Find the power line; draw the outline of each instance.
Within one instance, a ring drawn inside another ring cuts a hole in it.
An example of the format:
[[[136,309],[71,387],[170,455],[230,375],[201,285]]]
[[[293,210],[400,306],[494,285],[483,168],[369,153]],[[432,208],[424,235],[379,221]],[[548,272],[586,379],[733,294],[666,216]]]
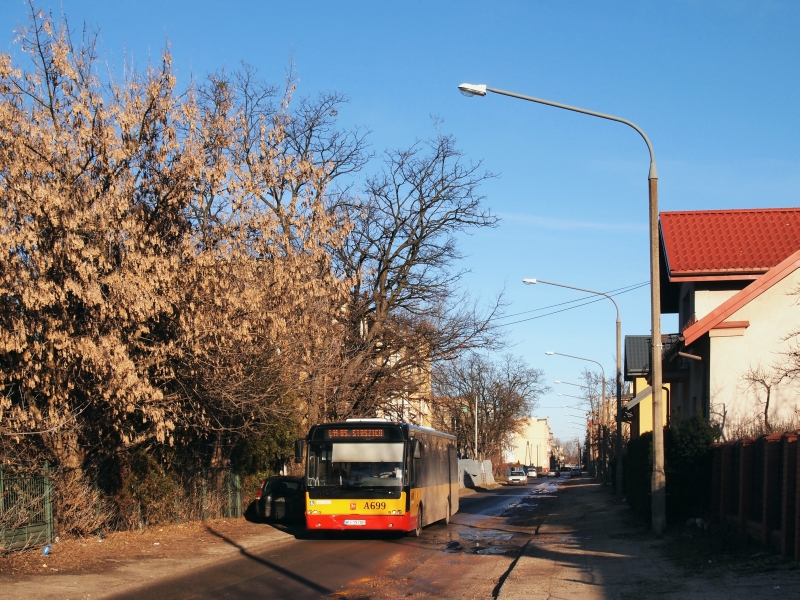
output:
[[[555,304],[511,314],[500,317],[496,319],[503,319],[545,310],[590,299],[596,299],[596,295],[589,295],[575,299]],[[649,281],[646,281],[608,291],[607,293],[613,295],[626,292],[649,284]]]
[[[538,319],[584,306],[597,302],[599,302],[605,299],[603,296],[595,299],[573,306],[554,311],[548,313],[511,322],[494,325],[494,327],[502,327]],[[646,282],[629,288],[623,291],[608,295],[616,296],[647,286],[650,282]]]

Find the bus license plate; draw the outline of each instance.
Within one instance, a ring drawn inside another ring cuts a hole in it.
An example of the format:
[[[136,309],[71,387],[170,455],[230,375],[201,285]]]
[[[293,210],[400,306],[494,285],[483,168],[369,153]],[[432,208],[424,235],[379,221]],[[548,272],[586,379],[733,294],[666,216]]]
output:
[[[366,520],[357,520],[348,519],[344,520],[344,525],[347,526],[365,526],[366,524]]]

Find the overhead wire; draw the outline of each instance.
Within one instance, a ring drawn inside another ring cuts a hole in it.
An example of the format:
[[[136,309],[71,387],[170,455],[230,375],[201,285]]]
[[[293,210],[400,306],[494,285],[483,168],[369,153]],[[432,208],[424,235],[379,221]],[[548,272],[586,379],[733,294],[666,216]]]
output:
[[[585,302],[540,315],[505,323],[499,323],[492,326],[496,327],[502,327],[516,324],[538,319],[584,306],[604,300],[605,298],[601,296]],[[645,282],[628,288],[616,293],[609,293],[610,296],[617,296],[649,285],[649,282]],[[540,309],[533,309],[536,310],[545,310],[549,308],[565,304],[567,303],[562,303],[548,307],[544,307]],[[516,313],[520,315],[525,313]]]
[[[533,309],[527,310],[498,317],[498,319],[502,319],[509,318],[521,315],[544,310],[578,302],[589,299],[597,299],[595,293],[590,295],[584,296],[571,300]],[[645,281],[614,289],[607,292],[609,295],[613,295],[634,289],[649,284],[649,281]]]

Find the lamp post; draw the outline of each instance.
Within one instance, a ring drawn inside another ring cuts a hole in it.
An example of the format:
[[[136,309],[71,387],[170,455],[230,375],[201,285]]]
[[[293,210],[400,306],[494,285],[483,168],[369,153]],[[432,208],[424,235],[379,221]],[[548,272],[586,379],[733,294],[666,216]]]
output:
[[[606,298],[612,302],[616,311],[616,419],[617,433],[615,445],[616,461],[616,497],[618,501],[622,501],[623,495],[622,418],[622,410],[621,395],[622,383],[621,360],[621,319],[618,305],[611,295],[605,293],[569,285],[532,278],[523,280],[523,284],[534,285],[538,283],[570,289],[601,296]]]
[[[589,453],[591,453],[592,443],[591,435],[592,435],[591,427],[584,425],[586,433],[589,438],[589,448],[588,446]],[[586,386],[582,386],[577,384],[560,381],[557,380],[553,383],[560,384],[565,384],[586,389],[590,389]],[[583,400],[584,398],[568,394],[558,393],[557,396],[566,396],[576,398]],[[590,415],[593,414],[593,410],[590,407]],[[562,405],[562,408],[568,408],[567,406]],[[568,416],[574,416],[576,415],[571,415],[564,413]],[[569,407],[574,408],[576,407]]]
[[[656,162],[653,147],[644,131],[631,121],[618,117],[581,108],[489,87],[484,84],[473,84],[463,83],[457,87],[465,96],[484,96],[489,92],[563,109],[625,124],[640,134],[647,146],[650,157],[650,165],[648,177],[651,293],[651,383],[653,391],[652,400],[654,414],[662,415],[662,380],[660,311],[660,276],[658,242],[658,178]],[[653,436],[654,453],[651,486],[652,510],[652,527],[656,535],[662,535],[666,525],[666,512],[663,427],[654,427]]]
[[[560,393],[555,394],[560,397],[568,397],[575,398],[583,400],[585,400],[585,398],[584,397],[576,396],[575,395]],[[562,408],[567,407],[566,405],[562,405]],[[587,389],[589,389],[588,386]]]
[[[570,385],[575,387],[584,388],[584,389],[588,387],[583,385],[577,384],[572,383],[558,380],[554,380],[554,383],[557,384]]]
[[[576,434],[576,441],[578,449],[578,462],[579,472],[582,471],[581,451],[580,448],[581,448],[580,441],[579,437]]]
[[[545,355],[556,355],[593,363],[598,365],[601,369],[602,376],[601,397],[601,405],[605,411],[605,389],[606,381],[604,369],[602,364],[595,360],[557,352],[551,351],[546,351]],[[605,456],[603,458],[603,465],[604,475],[607,481],[608,473],[605,464]],[[603,438],[604,442],[602,447],[604,456],[606,453],[605,436]],[[596,442],[596,447],[600,446],[599,440],[596,436],[595,440]]]
[[[556,355],[593,363],[598,365],[601,369],[603,382],[603,389],[601,390],[603,401],[605,398],[605,376],[604,369],[601,363],[595,360],[576,356],[557,352],[553,351],[546,351],[545,354],[549,356]],[[560,395],[565,395],[563,394],[557,394]]]
[[[478,397],[476,393],[475,402],[475,422],[474,441],[475,455],[474,459],[479,461],[478,456]]]

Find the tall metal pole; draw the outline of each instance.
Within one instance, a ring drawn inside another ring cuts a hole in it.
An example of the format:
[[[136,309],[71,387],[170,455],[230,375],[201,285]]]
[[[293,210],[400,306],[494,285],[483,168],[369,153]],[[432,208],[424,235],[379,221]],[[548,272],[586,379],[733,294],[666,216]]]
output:
[[[620,502],[623,498],[623,483],[622,428],[622,411],[621,394],[622,384],[621,361],[621,319],[618,305],[611,295],[607,293],[538,279],[524,279],[523,282],[530,285],[540,283],[584,292],[602,296],[611,301],[614,305],[616,312],[616,418],[617,433],[615,447],[616,461],[616,497]],[[603,410],[607,409],[603,403]]]
[[[529,96],[492,88],[482,84],[478,85],[465,83],[458,86],[462,94],[473,96],[485,96],[487,91],[520,99],[593,116],[626,124],[638,132],[646,143],[650,155],[649,184],[650,269],[651,273],[651,331],[652,335],[651,376],[652,396],[654,413],[658,415],[658,426],[654,428],[653,476],[651,482],[652,512],[652,527],[657,536],[663,534],[666,524],[666,511],[662,411],[662,348],[660,328],[660,270],[659,265],[657,168],[653,147],[643,130],[630,121],[619,117]]]
[[[603,480],[606,485],[608,482],[608,454],[607,415],[607,406],[605,398],[606,384],[605,376],[603,371],[602,386],[602,392],[601,399],[603,410],[603,467]]]
[[[600,410],[605,411],[606,409],[605,395],[606,385],[606,379],[604,369],[601,363],[595,360],[557,352],[551,351],[546,351],[545,355],[557,355],[597,364],[601,369],[602,376],[601,399],[601,403],[598,407],[596,418],[600,421],[606,420],[601,418]],[[603,439],[603,448],[598,448],[598,451],[602,450],[602,461],[604,468],[604,478],[608,479],[605,470],[605,462],[606,458],[605,453],[605,444],[607,440],[607,436],[597,436],[596,441],[597,445],[600,446],[600,439]],[[581,290],[585,292],[589,290]]]
[[[616,383],[616,423],[617,431],[615,447],[616,459],[616,478],[615,482],[616,494],[616,499],[621,502],[623,498],[623,451],[622,436],[623,432],[622,427],[622,407],[621,396],[622,384],[621,361],[621,322],[618,315],[616,326],[616,360],[617,364]]]

